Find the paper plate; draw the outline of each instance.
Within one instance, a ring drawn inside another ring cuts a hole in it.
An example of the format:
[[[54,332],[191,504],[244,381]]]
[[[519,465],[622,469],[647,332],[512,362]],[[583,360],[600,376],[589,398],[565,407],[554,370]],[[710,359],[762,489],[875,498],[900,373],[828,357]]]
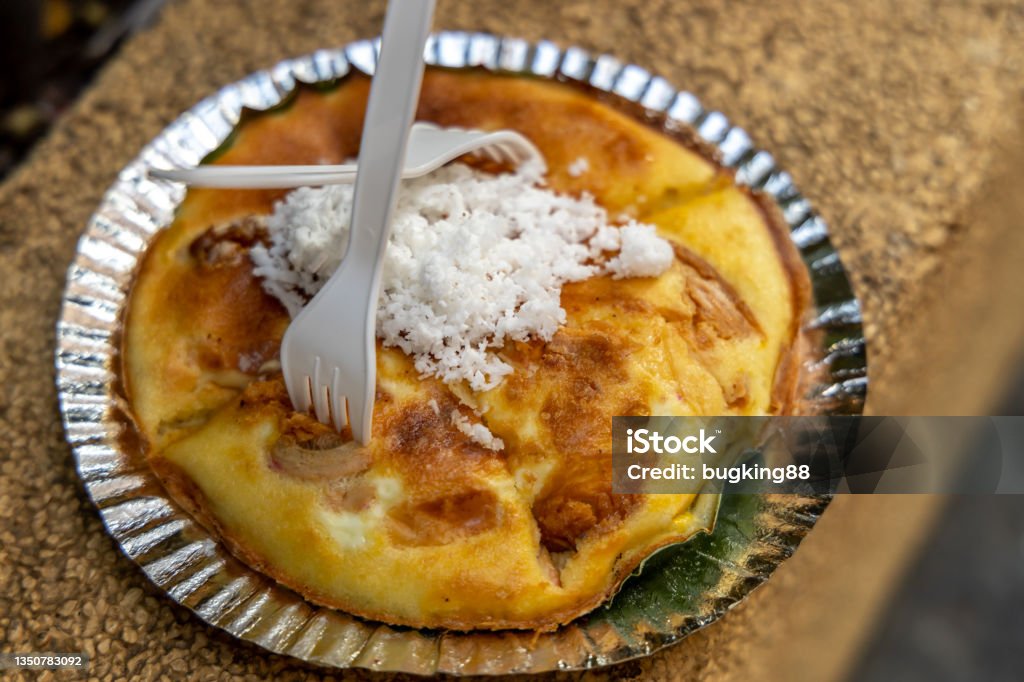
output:
[[[194,166],[227,139],[245,109],[264,110],[281,102],[298,82],[319,83],[341,78],[354,68],[372,74],[380,42],[364,41],[286,61],[221,90],[183,114],[144,149],[120,174],[90,221],[69,271],[57,336],[56,369],[63,421],[83,485],[121,548],[169,598],[185,606],[209,624],[272,651],[321,665],[419,673],[492,674],[594,668],[651,653],[714,621],[765,580],[795,549],[829,501],[824,497],[725,495],[714,532],[666,549],[651,557],[609,604],[549,634],[513,631],[459,633],[394,627],[311,604],[236,559],[171,500],[145,464],[123,447],[115,366],[120,321],[135,265],[155,232],[169,224],[185,193],[180,185],[147,179],[146,167]],[[602,92],[613,93],[662,115],[667,128],[691,129],[718,153],[722,165],[735,170],[737,181],[764,193],[778,204],[811,274],[816,308],[808,326],[820,346],[804,400],[815,413],[860,414],[867,387],[866,354],[858,305],[824,224],[769,154],[754,147],[748,135],[717,112],[704,110],[695,97],[637,66],[571,48],[480,34],[444,33],[431,37],[426,52],[428,63],[454,68],[479,67],[540,77],[581,81]]]

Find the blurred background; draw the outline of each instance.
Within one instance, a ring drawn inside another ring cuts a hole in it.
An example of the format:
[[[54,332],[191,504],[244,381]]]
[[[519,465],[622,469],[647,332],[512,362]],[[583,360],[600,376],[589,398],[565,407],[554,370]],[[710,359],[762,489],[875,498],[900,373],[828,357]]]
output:
[[[165,0],[1,0],[0,5],[0,179],[11,172],[89,81],[95,72],[116,50],[124,38],[149,23],[163,4]]]
[[[1024,642],[1024,496],[980,497],[950,498],[938,524],[907,572],[894,600],[885,608],[865,650],[849,677],[856,680],[922,680],[1021,679],[1024,675],[1021,647]],[[116,54],[124,39],[152,22],[165,0],[0,0],[0,180],[14,172],[104,63]],[[1024,368],[1023,364],[1007,378],[1005,395],[996,414],[1024,415]]]

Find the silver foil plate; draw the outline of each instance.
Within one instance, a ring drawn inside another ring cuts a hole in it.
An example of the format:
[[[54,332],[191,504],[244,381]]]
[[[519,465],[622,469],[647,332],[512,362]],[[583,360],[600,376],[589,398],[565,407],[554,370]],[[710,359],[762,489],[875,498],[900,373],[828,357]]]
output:
[[[353,69],[373,74],[380,41],[363,41],[289,60],[226,87],[182,114],[123,169],[89,222],[70,267],[57,331],[56,370],[63,424],[82,481],[110,533],[124,551],[168,597],[191,610],[203,621],[271,651],[327,667],[351,667],[415,673],[492,674],[595,668],[649,654],[714,621],[765,580],[794,550],[829,502],[823,497],[729,495],[725,498],[714,533],[661,551],[605,606],[551,633],[511,631],[465,633],[392,627],[312,604],[236,559],[169,497],[147,466],[121,445],[123,399],[116,392],[119,327],[136,264],[156,232],[169,225],[185,194],[182,185],[148,178],[147,167],[193,167],[223,142],[237,125],[244,109],[264,110],[279,104],[300,82],[317,83],[341,78]],[[583,82],[665,115],[665,126],[693,129],[740,182],[775,200],[810,271],[816,307],[806,325],[820,345],[804,400],[817,413],[860,414],[867,388],[867,363],[859,307],[824,224],[770,154],[755,147],[749,136],[720,113],[703,109],[697,98],[637,66],[578,49],[482,34],[442,33],[430,37],[425,52],[427,63],[453,68],[483,67],[490,70]]]

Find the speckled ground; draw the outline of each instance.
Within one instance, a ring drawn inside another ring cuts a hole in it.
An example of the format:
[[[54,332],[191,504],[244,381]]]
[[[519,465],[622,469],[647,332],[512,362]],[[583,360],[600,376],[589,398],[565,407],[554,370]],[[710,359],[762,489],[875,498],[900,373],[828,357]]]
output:
[[[983,413],[1001,386],[1024,329],[1019,311],[1024,199],[1015,175],[1024,169],[1024,150],[1017,141],[1024,123],[1024,10],[1019,3],[871,0],[849,3],[618,0],[607,2],[440,2],[436,27],[483,30],[574,43],[639,63],[696,93],[707,105],[722,110],[771,150],[829,222],[864,305],[872,372],[871,409],[876,412]],[[115,548],[78,486],[59,423],[52,373],[53,334],[63,277],[81,229],[119,168],[178,113],[214,89],[285,57],[377,33],[384,5],[322,0],[178,0],[169,4],[157,26],[130,42],[24,166],[0,188],[0,648],[7,651],[86,651],[94,658],[88,676],[99,679],[315,678],[320,672],[236,641],[209,628],[159,594]],[[723,620],[664,653],[592,677],[663,679],[835,679],[844,672],[940,505],[930,497],[881,497],[837,499],[797,554],[766,585]],[[78,674],[42,675],[38,678],[80,678]]]

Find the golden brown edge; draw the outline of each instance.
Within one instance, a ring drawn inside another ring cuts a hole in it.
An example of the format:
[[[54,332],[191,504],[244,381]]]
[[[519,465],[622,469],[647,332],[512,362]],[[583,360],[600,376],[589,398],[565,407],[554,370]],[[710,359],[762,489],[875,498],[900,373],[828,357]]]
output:
[[[521,621],[498,619],[472,622],[455,619],[446,619],[443,624],[424,621],[412,621],[386,613],[365,614],[342,602],[336,601],[304,586],[299,587],[232,538],[215,518],[207,512],[209,505],[199,487],[176,465],[162,458],[150,460],[150,464],[163,484],[178,504],[209,532],[224,544],[235,557],[272,579],[282,586],[297,593],[305,600],[365,619],[406,627],[460,631],[487,630],[523,630],[540,632],[551,632],[598,607],[617,591],[623,582],[649,557],[664,547],[682,542],[705,529],[696,527],[691,533],[673,535],[651,546],[646,553],[627,562],[617,562],[613,570],[613,578],[607,590],[559,611],[544,619]]]

